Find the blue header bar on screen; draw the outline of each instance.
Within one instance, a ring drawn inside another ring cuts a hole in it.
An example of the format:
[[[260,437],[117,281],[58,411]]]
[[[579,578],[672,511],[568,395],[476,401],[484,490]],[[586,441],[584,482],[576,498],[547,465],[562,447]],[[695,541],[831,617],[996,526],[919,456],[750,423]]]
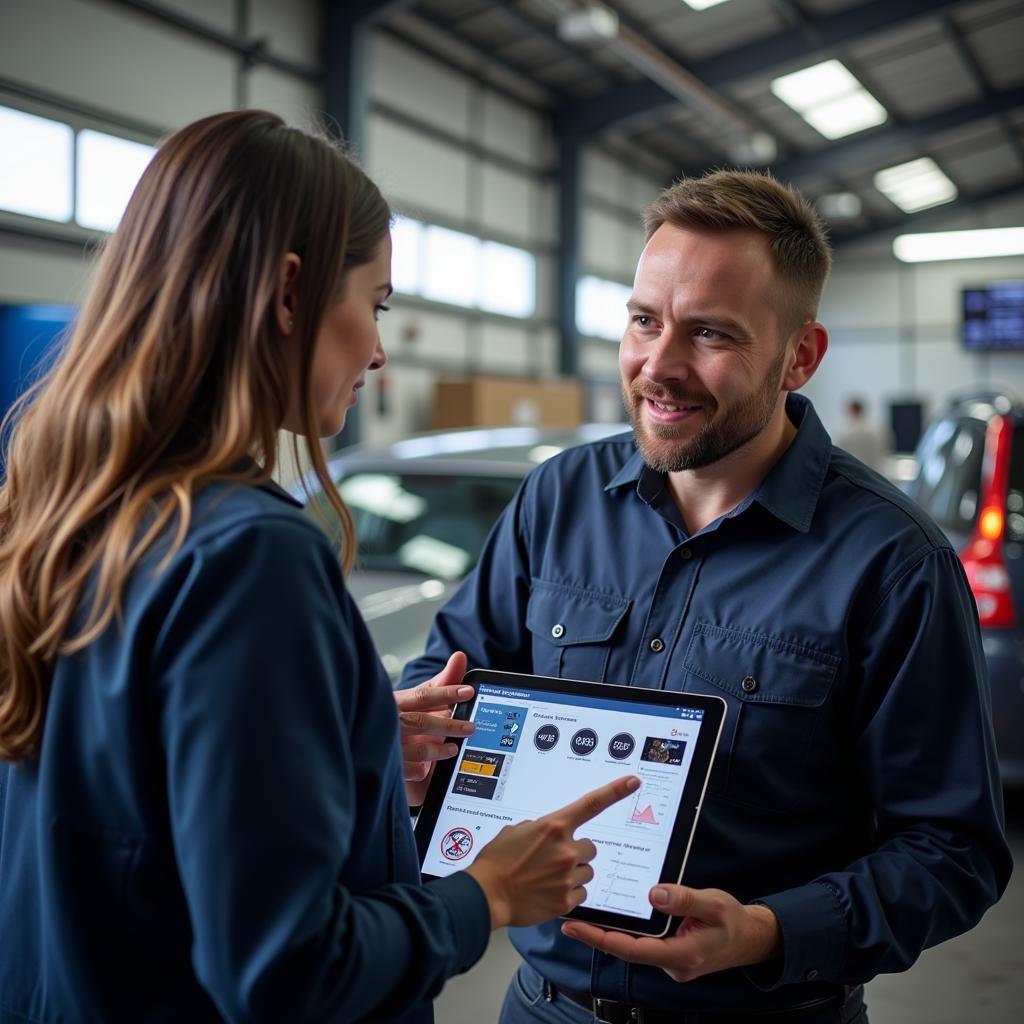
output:
[[[587,696],[570,695],[519,687],[501,686],[493,684],[482,683],[476,688],[480,697],[524,700],[549,704],[569,705],[576,707],[583,705],[598,709],[614,711],[627,711],[666,718],[699,721],[703,719],[703,710],[698,708],[674,707],[670,705],[650,704],[640,701],[627,701]]]

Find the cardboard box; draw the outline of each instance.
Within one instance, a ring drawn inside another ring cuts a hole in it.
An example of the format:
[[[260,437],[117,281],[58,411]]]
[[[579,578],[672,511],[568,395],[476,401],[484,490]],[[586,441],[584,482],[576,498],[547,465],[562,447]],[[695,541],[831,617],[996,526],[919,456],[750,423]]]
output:
[[[455,378],[441,378],[436,384],[433,429],[447,429],[464,427],[537,426],[552,427],[575,427],[584,420],[584,390],[581,380],[567,378],[544,380],[479,376]]]

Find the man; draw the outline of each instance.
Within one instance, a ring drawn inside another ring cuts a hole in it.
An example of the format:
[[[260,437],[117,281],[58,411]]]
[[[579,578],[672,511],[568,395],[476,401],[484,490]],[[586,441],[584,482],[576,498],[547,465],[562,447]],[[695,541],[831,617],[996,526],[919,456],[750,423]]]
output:
[[[851,398],[846,403],[846,427],[837,439],[836,444],[876,471],[884,473],[888,456],[891,449],[891,442],[884,432],[873,426],[866,416],[864,403],[859,398]]]
[[[647,244],[639,262],[620,354],[623,395],[633,433],[568,450],[535,470],[501,518],[475,571],[436,619],[425,655],[408,666],[404,683],[455,681],[466,653],[471,666],[716,694],[728,702],[728,715],[682,886],[655,886],[651,900],[684,921],[664,940],[637,939],[569,921],[512,932],[524,962],[507,995],[501,1021],[641,1021],[647,1024],[866,1021],[861,984],[879,973],[905,970],[924,948],[971,928],[1001,893],[1010,871],[975,607],[957,556],[939,530],[903,495],[832,444],[809,402],[793,394],[813,375],[827,349],[827,331],[815,318],[831,260],[821,224],[806,201],[765,175],[721,172],[675,184],[646,211]],[[438,736],[425,735],[406,756],[446,756]],[[429,703],[429,685],[413,691]]]

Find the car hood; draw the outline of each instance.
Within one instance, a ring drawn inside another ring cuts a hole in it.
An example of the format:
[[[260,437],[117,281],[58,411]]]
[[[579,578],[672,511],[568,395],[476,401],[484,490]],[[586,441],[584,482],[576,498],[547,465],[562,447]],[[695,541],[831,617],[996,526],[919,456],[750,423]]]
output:
[[[395,572],[357,571],[348,579],[348,586],[363,616],[386,669],[393,682],[397,681],[406,662],[422,653],[435,613],[458,587],[459,581],[446,582],[416,574]]]

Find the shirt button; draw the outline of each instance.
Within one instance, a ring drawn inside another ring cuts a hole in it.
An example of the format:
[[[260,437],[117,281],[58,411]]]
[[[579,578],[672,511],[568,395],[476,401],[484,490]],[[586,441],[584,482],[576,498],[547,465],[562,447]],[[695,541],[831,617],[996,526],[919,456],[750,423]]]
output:
[[[691,549],[684,547],[680,552],[680,557],[684,560],[688,560],[692,557],[693,553]]]
[[[664,641],[660,638],[656,637],[650,641],[650,648],[653,653],[661,653],[665,647]]]
[[[564,624],[558,623],[551,628],[551,636],[557,639],[562,637],[565,632]]]
[[[805,980],[809,981],[813,981],[817,978],[819,973],[817,969],[811,969],[806,972],[805,976]]]
[[[756,691],[758,687],[758,684],[755,678],[751,676],[747,676],[741,681],[741,686],[744,691],[748,693],[752,693]]]

